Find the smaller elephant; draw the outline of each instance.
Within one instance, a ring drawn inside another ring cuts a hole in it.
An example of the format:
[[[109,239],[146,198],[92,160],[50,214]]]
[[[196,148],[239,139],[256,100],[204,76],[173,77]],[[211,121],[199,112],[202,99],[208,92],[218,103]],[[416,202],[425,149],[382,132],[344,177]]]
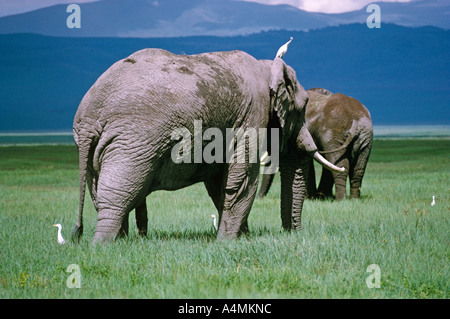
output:
[[[348,176],[350,181],[350,198],[359,198],[362,181],[371,151],[373,139],[373,128],[370,114],[366,107],[353,98],[340,93],[333,94],[329,90],[321,88],[314,88],[307,91],[309,97],[305,115],[306,125],[322,155],[330,162],[338,166],[345,167],[345,172],[333,172],[323,169],[318,189],[316,185],[313,161],[309,162],[309,171],[307,175],[307,196],[311,198],[318,197],[333,197],[332,189],[335,184],[335,200],[341,200],[346,198],[346,182]],[[275,174],[271,175],[264,175],[258,196],[262,197],[266,195],[272,183]]]

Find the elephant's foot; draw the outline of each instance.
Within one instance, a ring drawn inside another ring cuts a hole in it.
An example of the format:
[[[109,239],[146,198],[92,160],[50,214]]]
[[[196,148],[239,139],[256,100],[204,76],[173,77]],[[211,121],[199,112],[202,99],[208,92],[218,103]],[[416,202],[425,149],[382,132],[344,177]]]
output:
[[[217,233],[217,240],[231,240],[239,238],[240,235],[239,232],[232,232],[220,231],[220,228],[219,231]]]
[[[334,199],[333,195],[331,194],[326,193],[321,191],[318,191],[316,195],[316,198],[320,200]]]
[[[335,199],[336,201],[340,201],[346,199],[347,195],[346,188],[346,179],[339,178],[341,179],[335,179]]]
[[[350,198],[353,199],[360,199],[360,188],[353,189],[353,187],[350,191]]]
[[[284,224],[281,226],[283,226],[283,230],[288,232],[295,231],[301,231],[302,229],[302,225],[300,224],[292,226],[288,226]]]
[[[229,218],[220,222],[219,227],[217,234],[217,239],[236,239],[243,235],[247,235],[249,232],[248,224],[247,222],[243,222],[238,218]]]
[[[341,201],[346,199],[346,194],[338,193],[337,193],[335,197],[336,202],[337,201]]]
[[[94,244],[101,243],[105,243],[115,241],[117,238],[122,237],[124,236],[120,234],[118,230],[106,231],[102,231],[96,230],[92,243]]]
[[[123,231],[122,222],[116,219],[108,218],[102,218],[99,216],[94,236],[93,243],[100,243],[113,241],[121,235],[121,229]]]
[[[141,228],[143,229],[138,229],[138,233],[140,237],[146,237],[148,232],[147,228]]]
[[[107,243],[115,241],[115,239],[118,237],[111,234],[101,234],[101,235],[96,233],[92,242],[93,245]]]

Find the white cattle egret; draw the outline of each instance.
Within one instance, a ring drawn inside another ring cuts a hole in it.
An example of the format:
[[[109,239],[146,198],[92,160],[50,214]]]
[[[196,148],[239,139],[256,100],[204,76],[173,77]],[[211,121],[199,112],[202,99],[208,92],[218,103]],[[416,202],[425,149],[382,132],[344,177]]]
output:
[[[55,225],[51,225],[57,227],[58,229],[57,241],[59,245],[65,244],[65,239],[63,237],[61,232],[62,228],[61,224],[53,224]]]
[[[435,206],[435,197],[433,194],[432,199],[431,206]]]
[[[286,53],[288,49],[288,47],[290,43],[293,39],[293,37],[290,37],[290,40],[280,47],[278,51],[277,50],[276,58],[282,58]]]
[[[213,222],[214,228],[217,230],[218,229],[217,224],[216,215],[210,215],[209,218],[210,216],[213,220]]]

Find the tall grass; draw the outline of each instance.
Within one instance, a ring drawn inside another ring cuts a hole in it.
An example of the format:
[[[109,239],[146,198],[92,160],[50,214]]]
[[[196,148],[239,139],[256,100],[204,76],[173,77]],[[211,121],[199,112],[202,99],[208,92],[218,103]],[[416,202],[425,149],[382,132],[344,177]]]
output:
[[[362,199],[358,201],[306,201],[303,210],[303,231],[288,233],[281,230],[279,202],[280,188],[278,175],[267,198],[255,201],[249,218],[250,234],[238,240],[216,241],[210,214],[216,211],[203,186],[199,184],[174,192],[158,191],[148,197],[149,217],[149,236],[141,239],[137,234],[134,215],[130,215],[130,237],[105,245],[90,245],[96,222],[96,212],[88,197],[85,207],[85,232],[81,243],[77,246],[71,243],[61,246],[56,243],[57,230],[52,224],[63,224],[63,235],[68,239],[77,217],[78,199],[78,173],[76,149],[71,146],[0,147],[0,298],[449,298],[449,220],[450,140],[376,140],[362,187]],[[367,267],[376,263],[381,271],[381,287],[371,289],[366,285]],[[69,264],[78,264],[81,272],[81,288],[67,288],[66,281],[70,274],[66,270]],[[430,207],[432,195],[436,195],[436,206]],[[317,179],[320,171],[317,166]]]

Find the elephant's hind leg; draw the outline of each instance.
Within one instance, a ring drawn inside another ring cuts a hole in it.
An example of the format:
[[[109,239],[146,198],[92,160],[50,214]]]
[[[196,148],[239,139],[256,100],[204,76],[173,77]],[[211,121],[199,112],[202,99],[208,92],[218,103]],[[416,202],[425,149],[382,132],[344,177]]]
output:
[[[97,194],[98,214],[98,219],[93,242],[114,240],[119,235],[126,234],[128,227],[128,213],[145,199],[145,195],[144,189],[148,189],[145,184],[148,175],[144,167],[137,165],[129,159],[121,159],[103,163],[99,178]],[[141,172],[137,175],[135,172]]]
[[[350,198],[355,199],[360,198],[360,191],[364,175],[371,149],[366,147],[358,156],[354,161],[354,165],[350,169],[349,173],[350,185]]]

